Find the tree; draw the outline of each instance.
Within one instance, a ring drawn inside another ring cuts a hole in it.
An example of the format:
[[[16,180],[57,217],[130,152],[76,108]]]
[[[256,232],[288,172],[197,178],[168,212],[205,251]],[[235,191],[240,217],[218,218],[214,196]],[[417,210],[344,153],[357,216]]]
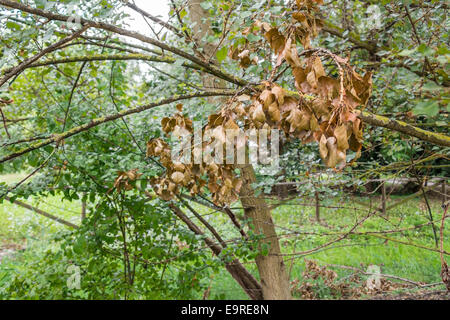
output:
[[[239,167],[240,173],[234,177],[234,167],[219,167],[219,173],[204,169],[210,182],[218,176],[223,183],[229,171],[238,182],[221,195],[209,183],[206,194],[199,191],[200,173],[194,183],[179,180],[176,188],[171,191],[172,173],[184,171],[173,168],[174,163],[163,157],[170,149],[161,136],[175,129],[167,123],[176,118],[188,125],[191,117],[207,119],[211,128],[234,126],[236,118],[250,128],[281,128],[289,138],[319,143],[320,156],[329,167],[345,166],[348,151],[356,161],[363,147],[363,123],[386,128],[443,147],[450,147],[450,138],[444,134],[423,129],[396,119],[392,114],[387,117],[374,114],[374,102],[383,103],[379,78],[375,78],[375,94],[371,101],[372,71],[360,76],[353,66],[360,64],[370,68],[402,68],[426,82],[433,91],[449,86],[443,60],[449,54],[442,45],[432,48],[422,43],[409,10],[426,11],[427,7],[390,3],[381,30],[395,43],[375,43],[376,31],[366,26],[366,39],[358,36],[346,1],[342,8],[335,9],[342,21],[343,28],[334,27],[332,19],[323,19],[322,1],[261,1],[255,4],[251,1],[189,1],[187,6],[172,0],[172,19],[165,22],[127,1],[104,1],[94,4],[82,1],[70,1],[83,12],[83,18],[73,19],[66,5],[37,1],[32,5],[6,0],[0,0],[6,12],[12,12],[4,27],[2,62],[6,65],[0,78],[2,119],[6,138],[0,156],[0,164],[10,163],[15,167],[29,165],[35,168],[34,173],[46,170],[45,180],[71,200],[82,193],[89,194],[93,211],[123,204],[153,196],[146,187],[150,177],[155,192],[182,222],[207,245],[252,299],[289,299],[291,295],[281,250],[269,206],[255,191],[256,176],[254,168],[249,164]],[[194,200],[224,212],[252,249],[259,274],[260,282],[244,266],[221,235],[186,202],[186,190],[191,191]],[[129,6],[163,29],[150,36],[130,31],[120,24],[120,6]],[[395,48],[402,40],[396,39],[405,27],[395,28],[397,11],[403,11],[418,45],[411,53],[418,53],[419,57],[412,62],[402,59],[410,53]],[[449,99],[443,94],[438,101],[429,96],[414,108],[416,113],[445,118],[448,111],[439,106]],[[124,212],[118,209],[119,232],[123,241],[124,272],[131,286],[133,281]],[[133,85],[131,73],[124,62],[130,60],[146,62],[157,74],[143,74],[138,86]],[[229,206],[234,193],[239,197],[247,220],[254,226],[247,235]],[[1,197],[13,191],[12,199],[38,193],[47,194],[49,188],[31,184],[24,188],[6,188]],[[187,112],[169,117],[159,107],[182,102]],[[31,117],[30,127],[9,125],[7,120],[19,121],[15,117]],[[355,16],[364,16],[366,8],[354,3]],[[231,109],[233,117],[216,111],[216,107]],[[183,208],[191,212],[201,224],[202,228],[184,212]],[[140,44],[124,40],[118,36],[139,40]],[[441,13],[442,6],[432,6],[431,10]],[[93,208],[99,197],[104,205]],[[247,99],[244,111],[238,101]],[[332,37],[319,37],[321,31]],[[153,118],[144,116],[151,109]],[[199,103],[203,108],[188,108]],[[99,222],[92,218],[86,225]],[[325,45],[333,51],[320,47],[317,43]],[[397,114],[396,106],[388,111]],[[69,20],[80,24],[67,25]],[[142,142],[148,142],[146,151]],[[37,87],[26,84],[37,83]]]

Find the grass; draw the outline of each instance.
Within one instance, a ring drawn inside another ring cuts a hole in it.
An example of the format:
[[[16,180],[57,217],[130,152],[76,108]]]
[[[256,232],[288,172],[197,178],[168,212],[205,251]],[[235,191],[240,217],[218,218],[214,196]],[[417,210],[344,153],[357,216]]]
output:
[[[367,235],[351,235],[346,239],[321,250],[309,254],[297,255],[285,260],[288,269],[291,273],[290,279],[302,279],[302,274],[305,269],[305,259],[315,259],[321,266],[327,264],[356,267],[365,270],[371,265],[376,265],[380,267],[383,274],[393,275],[418,282],[429,283],[441,282],[440,273],[441,267],[439,253],[412,246]],[[277,208],[273,211],[274,221],[279,227],[278,234],[283,234],[281,244],[283,253],[302,252],[312,249],[336,239],[339,235],[324,236],[325,233],[347,233],[355,223],[367,216],[368,210],[361,206],[355,204],[350,197],[342,199],[330,199],[323,201],[322,205],[332,208],[321,208],[321,218],[327,225],[318,224],[315,220],[315,205],[305,206],[299,206],[292,202]],[[413,199],[387,212],[387,217],[374,216],[365,221],[356,231],[363,233],[414,227],[428,222],[428,213],[422,199]],[[435,243],[431,225],[422,228],[401,233],[393,233],[385,236],[393,239],[435,249]],[[222,272],[216,279],[213,285],[212,296],[224,296],[228,299],[243,299],[247,296],[226,272]],[[442,210],[440,206],[440,200],[431,200],[431,205],[434,218],[438,223],[437,231],[438,235]],[[333,268],[341,278],[349,276],[351,271],[339,268]],[[447,223],[444,233],[444,239],[448,239],[450,235],[450,229]],[[404,197],[392,197],[389,204],[399,200]],[[295,237],[290,237],[292,231],[303,233]],[[448,252],[450,248],[448,241],[444,245],[444,249]],[[357,199],[362,200],[368,203],[369,199]],[[320,235],[312,235],[307,233],[316,233]],[[374,198],[373,202],[379,200]]]
[[[0,183],[5,182],[3,183],[11,184],[19,182],[22,179],[26,177],[26,174],[22,173],[12,173],[14,174],[9,174],[1,175],[0,178]]]
[[[34,212],[19,206],[8,201],[4,201],[0,206],[0,244],[10,243],[21,244],[30,239],[40,239],[65,227],[54,221],[40,215]],[[80,224],[81,208],[81,203],[77,201],[71,202],[62,200],[60,196],[51,196],[44,199],[35,198],[22,201],[32,206],[76,224]],[[0,176],[0,182],[6,182],[10,184],[18,183],[26,174],[10,174],[8,175]]]
[[[330,246],[308,254],[300,254],[286,257],[286,264],[290,274],[290,279],[302,279],[302,274],[305,269],[305,259],[314,259],[321,265],[331,264],[356,267],[365,270],[371,265],[379,266],[383,274],[389,274],[419,282],[430,283],[440,282],[440,262],[439,253],[410,245],[401,244],[392,240],[396,240],[411,243],[429,248],[436,248],[432,229],[429,225],[424,227],[399,233],[390,233],[386,235],[391,241],[368,234],[350,235],[345,239]],[[288,254],[307,251],[327,243],[349,231],[355,223],[368,215],[369,209],[355,203],[350,196],[325,199],[320,203],[327,208],[321,208],[321,225],[315,221],[315,209],[312,199],[306,198],[286,203],[273,210],[273,217],[278,228],[283,253]],[[9,243],[24,244],[31,240],[44,243],[47,236],[65,227],[55,222],[9,202],[4,202],[0,207],[0,245]],[[374,215],[367,219],[355,231],[365,233],[414,227],[429,222],[427,209],[422,199],[418,198],[402,204],[389,211],[386,216]],[[25,202],[77,224],[80,222],[81,203],[62,201],[58,195],[44,199],[29,199]],[[226,271],[223,270],[215,274],[211,282],[211,299],[247,299],[246,294]],[[237,237],[238,233],[229,222],[225,215],[217,213],[211,214],[211,210],[192,204],[196,209],[227,238]],[[430,200],[434,218],[437,222],[437,232],[442,212],[440,199]],[[0,177],[0,181],[11,183],[18,181],[24,175],[8,175]],[[340,278],[349,276],[351,271],[339,268],[334,268]],[[358,198],[358,201],[376,204],[380,202],[376,197],[369,199]],[[444,240],[450,237],[450,228],[448,222],[444,232]],[[255,264],[246,264],[256,277],[257,272]],[[403,197],[390,197],[390,205]],[[448,240],[444,245],[446,251],[450,251]]]

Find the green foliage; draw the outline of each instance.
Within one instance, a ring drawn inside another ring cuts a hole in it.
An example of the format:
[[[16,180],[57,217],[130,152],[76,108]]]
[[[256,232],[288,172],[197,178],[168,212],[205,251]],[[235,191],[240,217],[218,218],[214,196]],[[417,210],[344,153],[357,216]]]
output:
[[[80,219],[67,211],[78,211],[81,200],[88,203],[88,217],[77,232],[68,233],[41,218],[14,219],[27,213],[0,199],[0,237],[18,242],[28,239],[29,245],[26,251],[2,264],[0,270],[0,298],[53,299],[180,299],[198,298],[211,281],[218,285],[212,291],[211,298],[233,298],[231,291],[239,289],[223,271],[212,281],[210,277],[233,255],[245,261],[253,260],[259,252],[253,249],[259,238],[249,232],[251,240],[232,242],[220,257],[211,257],[200,238],[176,221],[163,202],[148,199],[142,191],[150,189],[147,181],[162,172],[160,166],[145,156],[145,142],[162,135],[160,119],[174,112],[176,106],[170,105],[148,111],[106,124],[70,138],[58,145],[49,145],[0,166],[0,174],[15,172],[30,172],[42,165],[57,148],[45,167],[30,181],[9,193],[12,198],[25,199],[53,213],[53,208],[35,199],[59,205],[64,201],[63,217],[77,223]],[[374,113],[383,114],[438,132],[448,133],[449,79],[448,18],[438,1],[427,2],[432,8],[411,7],[409,15],[416,24],[412,27],[403,6],[419,2],[383,0],[376,3],[381,13],[378,23],[368,23],[368,1],[326,1],[327,24],[339,37],[323,31],[315,41],[314,46],[328,48],[349,60],[358,69],[368,69],[374,73],[374,91],[368,109]],[[204,85],[201,72],[182,66],[186,61],[165,51],[164,55],[175,59],[175,63],[164,65],[148,62],[114,61],[74,62],[28,69],[0,89],[0,97],[15,102],[1,109],[8,119],[28,118],[25,122],[9,123],[7,136],[2,124],[0,128],[0,157],[16,152],[39,141],[15,143],[23,139],[46,137],[129,108],[147,104],[160,98],[195,92]],[[210,21],[213,32],[205,38],[216,50],[210,59],[215,57],[221,69],[253,83],[268,79],[274,67],[271,50],[262,35],[246,31],[258,20],[284,30],[287,24],[281,23],[292,9],[288,4],[294,1],[206,0],[200,5],[213,15]],[[306,197],[319,190],[325,198],[338,195],[336,189],[322,184],[323,180],[359,181],[362,172],[367,176],[378,176],[380,167],[397,162],[410,162],[444,150],[386,130],[366,127],[362,155],[357,163],[339,173],[324,170],[313,147],[294,141],[287,142],[282,161],[283,172],[277,177],[258,176],[257,193],[268,192],[278,182],[295,182],[304,177],[311,178],[298,189]],[[70,30],[62,21],[38,21],[35,17],[0,8],[0,74],[65,37]],[[385,248],[371,239],[368,247],[321,252],[316,257],[331,263],[385,263],[387,271],[426,281],[436,281],[437,257],[414,249],[407,250],[401,245]],[[124,26],[123,0],[74,0],[54,1],[32,0],[25,3],[38,8]],[[90,37],[44,56],[42,62],[78,56],[88,57],[101,54],[156,54],[154,48],[125,46],[117,37],[92,28],[85,35]],[[288,227],[299,223],[299,228],[305,228],[313,211],[286,205],[275,210],[276,220]],[[135,184],[141,189],[119,194],[112,190],[118,171],[127,171],[137,167],[143,175]],[[217,106],[210,99],[194,99],[185,102],[184,111],[195,121],[205,120]],[[177,14],[172,10],[169,23],[192,36],[193,28],[187,9],[183,9]],[[163,32],[160,39],[191,54],[197,53],[194,43]],[[353,222],[352,212],[329,210],[324,218],[342,228]],[[300,238],[286,243],[285,249],[305,250],[324,243],[322,238]],[[397,223],[422,223],[424,218],[411,206],[396,213]],[[257,48],[249,53],[251,64],[245,71],[237,61],[227,58],[233,49]],[[212,218],[219,226],[219,231],[234,238],[239,236],[228,220],[216,213]],[[68,289],[69,266],[79,267],[81,272],[81,289]],[[425,245],[432,245],[430,230],[418,233],[406,233]],[[278,82],[285,88],[295,88],[291,71],[281,73]],[[449,169],[432,168],[418,173],[446,176]],[[15,180],[0,181],[0,195],[13,186]],[[365,226],[371,231],[389,227],[377,220]],[[57,232],[56,237],[40,242],[32,239]],[[336,77],[339,71],[331,64],[324,64],[328,72]],[[294,276],[301,276],[302,262],[293,269]],[[320,226],[312,225],[307,231],[327,231]],[[447,164],[441,159],[427,164],[440,165]],[[360,42],[376,49],[367,50]],[[246,227],[252,222],[241,221]],[[79,74],[78,86],[73,87]]]
[[[119,214],[113,204],[107,201],[100,203],[89,221],[85,221],[82,228],[76,232],[60,231],[53,237],[44,241],[31,241],[26,251],[2,267],[2,270],[10,270],[7,276],[2,273],[2,288],[0,292],[0,298],[7,299],[170,299],[191,299],[197,297],[199,291],[204,290],[206,284],[201,279],[206,278],[211,270],[204,268],[205,264],[213,265],[207,256],[197,251],[202,242],[173,221],[172,215],[160,204],[149,204],[142,200],[132,198],[121,202],[125,209]],[[71,288],[68,284],[71,266],[77,267],[80,272],[80,288]],[[185,249],[177,249],[177,243],[184,243]],[[176,257],[176,263],[168,263]]]

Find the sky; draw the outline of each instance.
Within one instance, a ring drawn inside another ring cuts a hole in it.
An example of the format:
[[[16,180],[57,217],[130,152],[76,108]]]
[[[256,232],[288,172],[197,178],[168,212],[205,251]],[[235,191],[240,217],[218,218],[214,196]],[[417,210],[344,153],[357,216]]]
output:
[[[157,17],[165,21],[169,20],[168,19],[170,9],[169,4],[170,0],[134,0],[136,6],[147,12],[152,15]],[[153,38],[154,35],[142,16],[142,15],[129,8],[125,8],[124,11],[131,16],[125,21],[129,24],[132,31],[135,31]],[[137,62],[142,72],[152,72],[150,68],[147,64]],[[142,44],[139,40],[134,39],[130,38],[126,38],[127,42]],[[162,29],[159,25],[155,25],[152,21],[148,21],[155,29],[157,32]],[[136,81],[139,81],[141,75],[136,74],[135,77]]]
[[[167,21],[170,8],[169,7],[169,0],[135,0],[135,5],[152,15],[160,18],[165,21]],[[144,19],[140,14],[129,8],[125,8],[125,12],[131,16],[127,21],[130,25],[133,30],[138,32],[143,33],[151,32],[147,24]]]

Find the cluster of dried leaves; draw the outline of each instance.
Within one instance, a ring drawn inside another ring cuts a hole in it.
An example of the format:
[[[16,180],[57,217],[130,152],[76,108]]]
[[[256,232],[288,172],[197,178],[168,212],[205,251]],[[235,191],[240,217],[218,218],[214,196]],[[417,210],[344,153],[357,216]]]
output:
[[[211,139],[203,139],[201,146],[191,145],[193,147],[185,149],[180,152],[192,152],[191,159],[200,159],[200,161],[192,161],[188,163],[173,161],[172,156],[172,151],[169,145],[161,139],[153,139],[147,143],[147,156],[155,157],[159,157],[161,164],[167,169],[166,173],[163,177],[153,178],[151,182],[158,196],[165,200],[173,199],[179,192],[181,187],[188,189],[192,195],[204,192],[205,185],[212,194],[214,202],[219,204],[230,203],[236,201],[242,184],[241,180],[234,175],[234,166],[230,164],[217,164],[214,160],[213,156],[207,158],[203,156],[209,146],[212,150],[214,144],[218,142],[225,147],[226,135],[226,130],[239,129],[239,127],[234,120],[232,112],[223,110],[221,114],[214,114],[209,117],[208,124],[203,130],[202,134],[208,131],[211,132]],[[179,112],[171,117],[163,118],[162,123],[163,131],[168,135],[181,133],[194,135],[192,121],[182,114],[182,106],[178,105]],[[180,158],[184,155],[180,153]]]
[[[138,173],[138,169],[133,169],[131,170],[126,172],[122,171],[118,171],[118,176],[115,181],[114,185],[112,189],[116,189],[119,192],[123,191],[121,190],[127,191],[131,190],[135,187],[131,184],[142,176],[142,173]]]
[[[368,281],[364,281],[358,274],[353,274],[349,277],[339,280],[335,271],[331,270],[325,266],[319,266],[317,262],[312,260],[305,260],[305,270],[302,275],[302,281],[296,279],[291,282],[292,293],[304,299],[311,300],[320,299],[326,288],[333,298],[346,299],[356,299],[366,295],[375,295],[400,289],[409,288],[410,285],[393,282],[381,277],[377,286],[368,285]]]
[[[314,4],[321,1],[296,1],[300,10],[292,15],[296,22],[287,31],[287,36],[282,36],[277,29],[270,30],[266,35],[277,58],[277,67],[286,61],[292,70],[296,88],[299,95],[298,104],[299,108],[291,110],[290,121],[299,126],[300,131],[297,137],[302,138],[304,142],[318,141],[320,148],[320,154],[327,166],[332,167],[339,165],[344,166],[346,162],[346,154],[348,149],[357,152],[357,159],[362,146],[362,124],[355,111],[358,106],[365,107],[371,94],[372,81],[370,72],[361,77],[349,64],[348,60],[340,57],[324,49],[311,49],[311,39],[315,37],[322,24],[314,17],[311,12],[318,9]],[[338,78],[327,75],[321,58],[330,60],[337,69]],[[305,50],[300,54],[306,58],[300,59],[297,48],[297,39],[301,42]],[[309,128],[307,124],[309,119]]]
[[[315,15],[320,11],[318,5],[322,4],[323,0],[298,0],[296,2],[298,10],[292,13],[292,22],[288,28],[290,33],[292,33],[305,49],[311,49],[311,39],[317,36],[323,25],[322,21]],[[271,26],[268,22],[257,20],[250,26],[244,29],[242,34],[246,36],[250,34],[257,35],[262,35],[267,41],[276,55],[280,55],[286,46],[286,37],[282,35],[278,29]],[[228,51],[228,56],[232,59],[238,61],[242,68],[246,68],[253,64],[258,64],[257,58],[250,58],[252,52],[258,51],[262,43],[245,41],[244,43],[237,43],[231,46]]]
[[[298,10],[292,14],[293,21],[282,33],[278,28],[272,27],[266,22],[256,21],[251,28],[246,29],[244,33],[255,32],[262,32],[276,56],[276,65],[275,72],[285,61],[292,70],[295,84],[298,94],[286,96],[282,89],[273,84],[272,94],[265,90],[259,100],[264,104],[262,109],[257,103],[252,118],[263,122],[269,118],[268,124],[283,128],[287,135],[300,138],[305,142],[317,141],[320,145],[320,153],[327,166],[345,165],[346,159],[346,153],[348,149],[357,152],[355,159],[359,156],[363,137],[361,122],[354,111],[357,106],[365,107],[370,96],[372,84],[371,73],[367,73],[363,76],[359,75],[349,64],[347,59],[342,58],[324,49],[311,49],[311,40],[316,37],[322,26],[322,22],[317,17],[318,7],[323,1],[304,0],[296,0]],[[231,56],[239,59],[242,67],[250,64],[249,56],[252,49],[247,46],[244,51],[233,50]],[[337,69],[338,77],[332,77],[327,75],[321,58],[330,59]],[[299,41],[305,50],[299,55],[297,47]],[[300,60],[300,55],[306,57]],[[272,84],[266,83],[266,87]],[[277,104],[272,103],[277,100]]]
[[[293,13],[292,23],[282,32],[266,23],[256,21],[253,27],[244,32],[263,32],[273,51],[277,61],[273,76],[281,65],[286,64],[291,68],[296,92],[287,91],[272,81],[273,77],[263,83],[250,95],[242,95],[231,99],[216,113],[209,116],[207,125],[203,129],[203,134],[208,130],[212,131],[210,142],[203,142],[201,148],[191,148],[193,158],[216,142],[226,142],[228,138],[226,134],[227,130],[237,129],[252,130],[250,129],[282,130],[287,138],[299,138],[305,143],[318,142],[321,156],[328,167],[345,167],[348,148],[357,153],[356,160],[361,149],[363,136],[362,124],[355,111],[356,107],[366,105],[371,93],[371,73],[361,76],[349,65],[347,60],[337,56],[324,49],[311,49],[311,39],[315,37],[320,29],[321,23],[314,15],[322,1],[314,0],[297,0],[298,10]],[[162,199],[170,200],[180,192],[180,188],[185,187],[193,195],[204,192],[206,185],[212,194],[214,202],[221,204],[230,203],[237,200],[242,183],[234,172],[235,167],[230,164],[220,164],[204,161],[199,164],[185,164],[172,161],[170,147],[163,139],[152,139],[147,146],[147,156],[159,157],[162,164],[167,170],[164,176],[152,180],[155,191]],[[177,114],[162,120],[163,131],[167,134],[183,132],[193,133],[192,122],[182,114],[182,108],[179,104]],[[249,52],[232,51],[231,56],[239,59],[242,66],[250,64]],[[337,67],[337,77],[327,75],[322,59],[330,59],[332,66]],[[299,55],[297,45],[299,41],[305,50]]]

